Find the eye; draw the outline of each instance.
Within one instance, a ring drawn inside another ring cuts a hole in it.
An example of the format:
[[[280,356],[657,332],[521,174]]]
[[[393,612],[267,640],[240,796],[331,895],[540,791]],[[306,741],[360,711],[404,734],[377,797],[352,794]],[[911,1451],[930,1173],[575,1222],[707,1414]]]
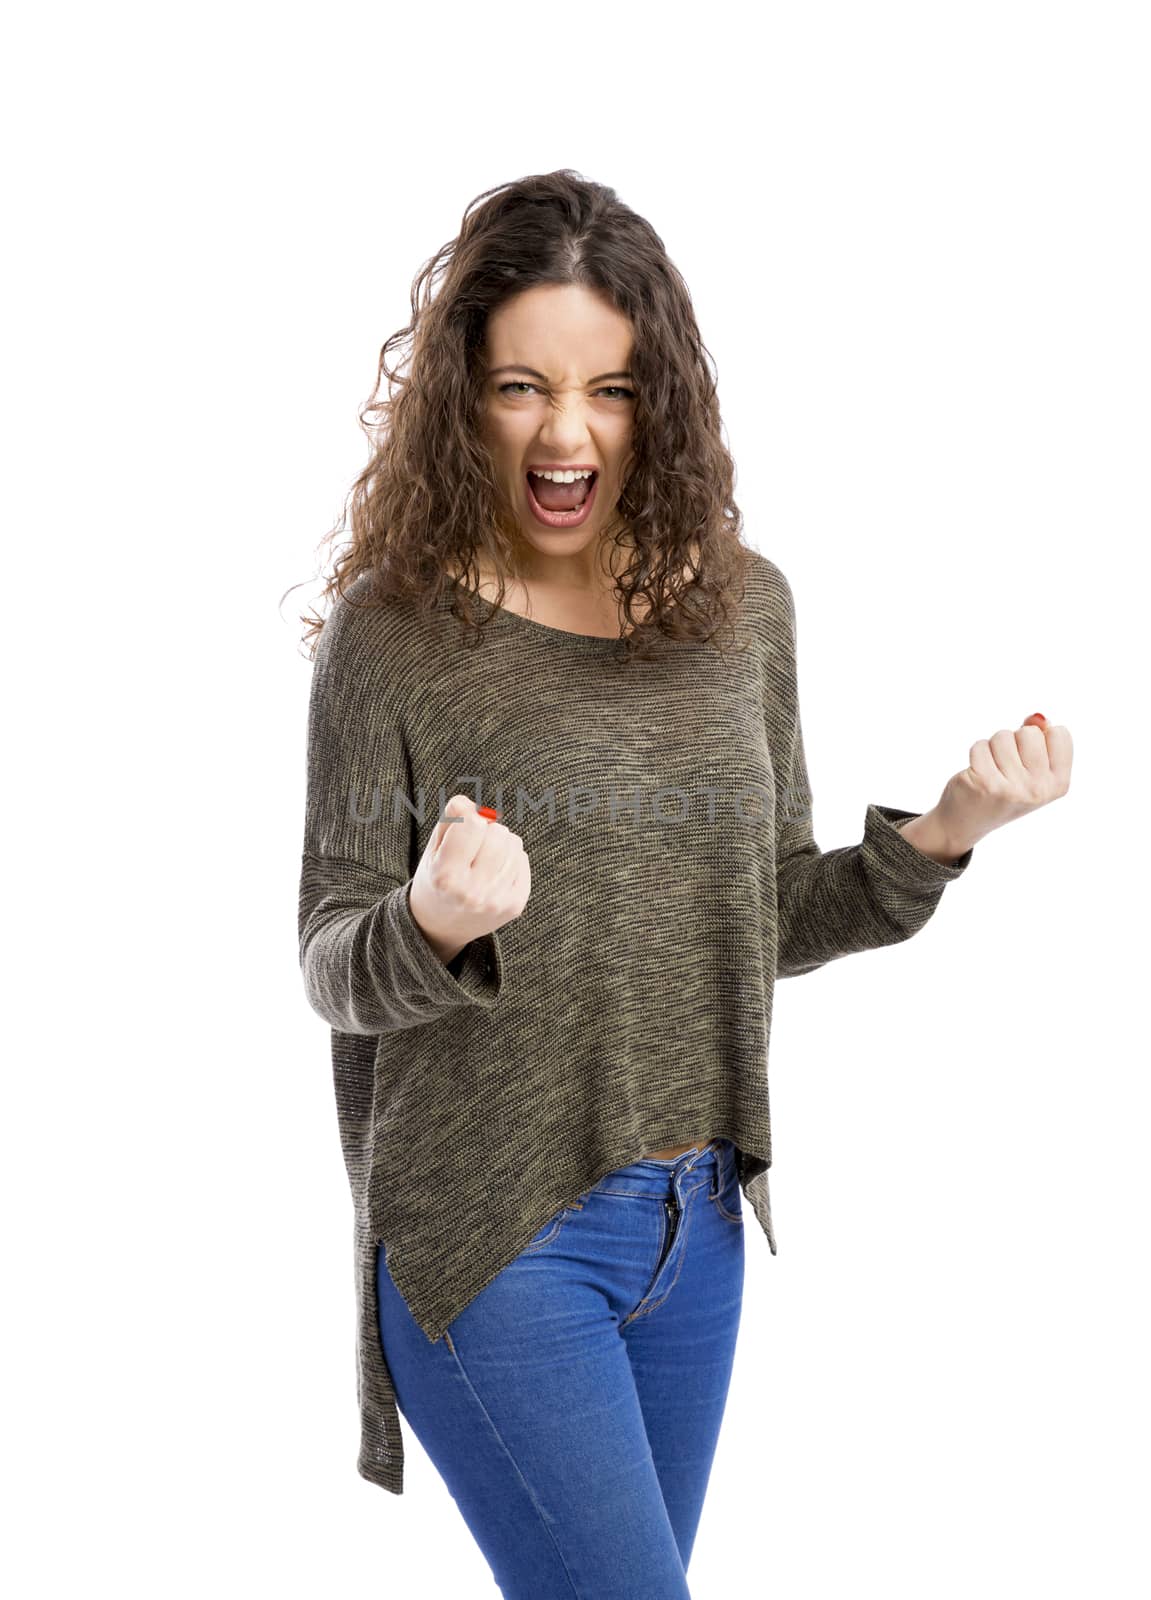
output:
[[[502,394],[514,390],[524,391],[529,390],[536,391],[536,386],[523,380],[513,380],[499,385],[498,392]],[[628,388],[621,386],[607,385],[595,392],[599,394],[612,394],[620,398],[635,399],[635,392]]]

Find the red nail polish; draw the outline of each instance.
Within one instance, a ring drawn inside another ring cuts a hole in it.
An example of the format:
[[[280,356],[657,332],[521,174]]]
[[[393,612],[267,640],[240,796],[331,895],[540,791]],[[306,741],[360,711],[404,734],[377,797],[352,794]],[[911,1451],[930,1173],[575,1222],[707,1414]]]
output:
[[[487,806],[482,806],[477,808],[477,813],[482,816],[491,820],[498,820],[498,813],[493,807]]]

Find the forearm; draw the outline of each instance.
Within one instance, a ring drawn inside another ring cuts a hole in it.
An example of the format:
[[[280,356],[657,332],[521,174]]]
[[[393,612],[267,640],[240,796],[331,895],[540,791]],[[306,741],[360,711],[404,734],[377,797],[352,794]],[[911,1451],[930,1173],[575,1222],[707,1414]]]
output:
[[[406,883],[392,883],[379,872],[343,858],[327,858],[303,853],[299,909],[300,956],[306,994],[312,1009],[338,1031],[379,1035],[437,1021],[462,1004],[494,1005],[503,978],[497,936],[490,935],[458,950],[434,948],[412,916]]]
[[[869,804],[861,844],[822,852],[812,836],[809,817],[802,817],[781,833],[777,858],[778,977],[811,971],[844,955],[881,947],[911,937],[930,919],[946,884],[963,875],[972,853],[955,854],[937,834],[939,819],[901,816],[895,808]],[[907,825],[922,823],[927,831],[923,842],[938,849],[940,856],[932,856],[907,834]]]

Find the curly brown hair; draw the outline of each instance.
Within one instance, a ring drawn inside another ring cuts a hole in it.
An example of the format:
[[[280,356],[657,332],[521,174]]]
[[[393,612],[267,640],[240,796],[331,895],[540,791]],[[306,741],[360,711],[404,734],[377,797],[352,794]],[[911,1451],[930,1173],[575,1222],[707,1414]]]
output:
[[[561,168],[486,190],[468,205],[459,234],[425,263],[411,286],[411,323],[388,338],[380,353],[376,386],[358,416],[372,443],[371,458],[351,489],[342,517],[321,544],[344,532],[350,499],[351,544],[337,557],[321,598],[342,595],[361,574],[370,573],[368,603],[403,594],[430,611],[450,589],[451,611],[477,645],[484,625],[474,614],[480,559],[498,581],[497,607],[504,603],[506,577],[518,577],[516,525],[480,435],[485,330],[489,314],[510,298],[537,285],[578,285],[601,295],[631,322],[634,343],[629,362],[639,393],[633,420],[631,465],[607,537],[626,558],[615,578],[628,656],[645,656],[654,636],[706,642],[731,623],[742,593],[750,553],[741,536],[742,516],[733,499],[734,464],[722,440],[716,383],[686,285],[653,227],[620,200],[613,189]],[[389,366],[389,354],[411,342],[408,375]],[[302,616],[312,655],[325,618]],[[390,397],[377,400],[384,376]]]

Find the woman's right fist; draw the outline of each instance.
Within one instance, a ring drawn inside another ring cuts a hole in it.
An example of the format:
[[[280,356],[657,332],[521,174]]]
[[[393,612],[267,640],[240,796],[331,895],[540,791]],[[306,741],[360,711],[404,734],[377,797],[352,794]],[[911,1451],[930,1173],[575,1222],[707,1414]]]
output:
[[[411,915],[431,947],[446,965],[472,940],[495,931],[521,914],[531,891],[530,865],[521,837],[502,823],[490,821],[479,814],[472,798],[462,793],[451,796],[444,808],[444,817],[434,829],[414,875],[408,896]]]

